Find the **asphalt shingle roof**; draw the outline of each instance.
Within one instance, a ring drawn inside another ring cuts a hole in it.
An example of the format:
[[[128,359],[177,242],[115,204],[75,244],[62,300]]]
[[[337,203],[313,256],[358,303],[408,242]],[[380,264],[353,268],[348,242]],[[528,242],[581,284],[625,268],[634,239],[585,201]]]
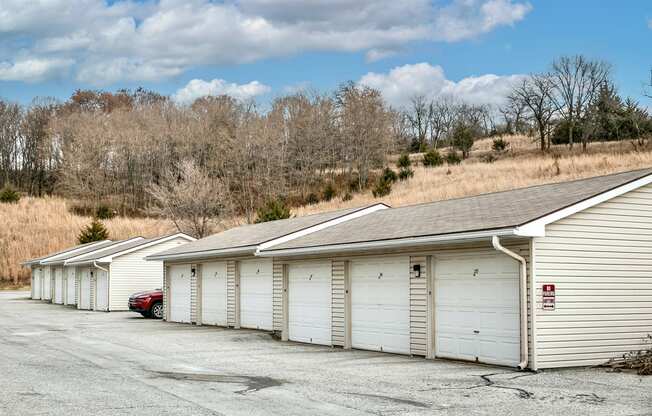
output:
[[[84,244],[50,255],[46,256],[40,259],[44,264],[49,265],[57,265],[62,264],[67,259],[81,255],[110,246],[117,242],[109,240],[105,240],[97,244],[93,245],[90,243]],[[50,261],[47,259],[57,256],[57,258]],[[85,248],[79,250],[75,250],[83,247]],[[60,256],[62,253],[67,253]]]
[[[41,261],[45,260],[45,259],[59,255],[64,253],[84,247],[89,245],[93,243],[85,243],[87,244],[83,244],[71,247],[68,248],[57,252],[51,253],[48,254],[40,257],[30,259],[23,262],[22,264],[26,265],[37,264]]]
[[[381,210],[269,248],[263,251],[270,252],[277,250],[400,239],[404,238],[430,236],[514,227],[519,226],[651,174],[652,169],[645,169],[579,180],[535,186],[513,190],[389,209]]]
[[[367,206],[340,210],[262,223],[239,226],[205,238],[156,254],[156,257],[199,253],[209,251],[256,246],[270,240],[274,239],[329,221],[365,208]]]
[[[122,244],[117,245],[113,245],[100,251],[96,251],[75,259],[70,264],[78,264],[96,261],[102,258],[114,255],[130,249],[134,248],[160,240],[171,237],[171,234],[159,237],[147,239],[143,238]]]

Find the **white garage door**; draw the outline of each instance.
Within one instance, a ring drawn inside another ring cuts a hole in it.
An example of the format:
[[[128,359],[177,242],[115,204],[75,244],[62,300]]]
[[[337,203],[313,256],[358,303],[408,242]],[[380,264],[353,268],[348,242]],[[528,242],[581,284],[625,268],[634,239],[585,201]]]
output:
[[[191,317],[191,265],[174,265],[169,268],[170,276],[170,286],[168,294],[168,300],[167,304],[170,309],[170,313],[169,317],[171,322],[177,322],[190,323]]]
[[[95,311],[108,311],[108,297],[109,285],[108,272],[101,270],[96,270],[96,289],[95,287],[96,294]]]
[[[227,326],[227,262],[213,262],[203,264],[201,272],[202,281],[201,288],[202,292],[201,297],[202,324]]]
[[[490,254],[443,259],[435,258],[436,355],[442,357],[482,362],[492,364],[515,366],[519,363],[520,336],[519,321],[519,268],[517,262],[506,256],[498,254]]]
[[[55,281],[54,294],[54,303],[59,304],[63,304],[63,277],[62,268],[55,268],[54,271],[55,276],[54,283]]]
[[[289,266],[288,275],[288,335],[290,340],[302,342],[326,345],[332,345],[331,332],[331,300],[332,296],[331,287],[331,262],[310,262],[293,264]]]
[[[72,305],[76,304],[75,295],[75,267],[66,267],[63,272],[67,274],[66,296],[66,300],[65,298],[66,305]]]
[[[240,296],[241,326],[245,328],[273,330],[273,312],[272,291],[273,287],[272,270],[272,260],[248,260],[240,262]]]
[[[90,270],[87,268],[83,268],[81,271],[80,281],[79,296],[79,309],[83,309],[86,310],[90,309],[90,298],[91,294],[90,275]]]
[[[33,272],[33,299],[41,299],[41,275],[42,273],[40,269],[34,269]]]
[[[46,267],[42,270],[44,270],[42,281],[42,299],[46,300],[50,300],[52,296],[51,295],[51,269],[50,267]]]
[[[409,259],[406,255],[402,257],[383,257],[355,260],[351,261],[351,316],[352,346],[356,348],[406,354],[410,354],[410,321],[409,298]]]

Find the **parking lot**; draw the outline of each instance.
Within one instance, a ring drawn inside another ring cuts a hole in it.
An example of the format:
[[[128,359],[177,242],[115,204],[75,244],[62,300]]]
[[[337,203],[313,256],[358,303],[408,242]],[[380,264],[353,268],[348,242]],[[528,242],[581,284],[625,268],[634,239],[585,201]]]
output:
[[[27,292],[0,292],[0,414],[13,415],[76,414],[111,415],[142,414],[168,415],[336,415],[351,414],[404,415],[440,414],[461,415],[520,415],[524,414],[569,415],[652,415],[652,379],[625,373],[613,373],[601,368],[548,371],[537,374],[496,367],[361,351],[345,351],[341,349],[279,342],[263,332],[175,324],[143,319],[138,314],[90,312],[29,300]]]

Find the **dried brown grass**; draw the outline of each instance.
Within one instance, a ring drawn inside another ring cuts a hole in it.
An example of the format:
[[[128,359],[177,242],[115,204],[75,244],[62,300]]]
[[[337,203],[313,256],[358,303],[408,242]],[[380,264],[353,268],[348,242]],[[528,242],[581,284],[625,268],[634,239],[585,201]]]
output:
[[[389,196],[377,200],[368,192],[354,195],[352,200],[344,201],[340,198],[296,209],[292,212],[298,216],[324,211],[365,205],[377,202],[384,202],[392,206],[400,206],[494,192],[541,184],[572,180],[637,169],[652,167],[652,149],[645,151],[634,151],[630,143],[602,143],[591,145],[586,153],[577,148],[570,152],[566,147],[554,148],[543,154],[536,149],[537,144],[529,138],[519,136],[507,138],[510,142],[514,141],[516,145],[510,145],[511,150],[492,163],[481,162],[481,155],[491,147],[491,139],[479,142],[470,159],[457,166],[445,166],[434,168],[414,167],[415,175],[409,181],[395,183]]]
[[[0,281],[7,280],[15,283],[28,278],[30,272],[19,264],[23,261],[74,246],[80,229],[91,221],[90,217],[77,216],[68,211],[68,202],[64,199],[53,197],[40,198],[24,197],[16,204],[0,204]],[[136,219],[120,217],[104,221],[109,231],[111,239],[120,239],[136,236],[151,237],[168,233],[174,230],[173,224],[163,220],[136,218]]]

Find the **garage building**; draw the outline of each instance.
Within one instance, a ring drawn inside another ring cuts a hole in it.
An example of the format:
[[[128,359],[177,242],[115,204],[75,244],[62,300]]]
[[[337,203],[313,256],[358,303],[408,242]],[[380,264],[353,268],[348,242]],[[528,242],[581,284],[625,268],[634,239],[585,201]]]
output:
[[[195,239],[183,233],[178,233],[171,235],[149,239],[139,237],[123,241],[86,254],[70,258],[65,261],[65,266],[79,270],[80,278],[79,292],[80,300],[78,308],[99,311],[115,311],[128,310],[128,300],[131,295],[137,292],[161,288],[163,284],[163,265],[159,262],[147,262],[145,257],[195,241]]]
[[[255,253],[262,248],[287,241],[388,208],[384,203],[365,207],[343,210],[238,227],[147,258],[153,261],[164,261],[166,269],[164,292],[165,319],[172,322],[192,323],[268,330],[281,330],[281,316],[278,311],[282,295],[282,283],[275,278],[283,273],[282,265],[278,265],[270,258],[255,257]],[[326,278],[323,284],[331,285]],[[325,276],[331,276],[329,270]],[[319,281],[316,275],[314,282]],[[329,324],[324,329],[329,330]],[[327,313],[322,309],[321,314]]]
[[[84,255],[110,246],[117,243],[110,240],[105,240],[97,242],[91,243],[83,245],[55,256],[51,256],[40,260],[40,267],[50,272],[50,283],[52,298],[52,303],[70,305],[76,305],[76,271],[75,267],[69,267],[64,265],[65,261],[71,258]]]
[[[74,255],[86,253],[95,248],[104,246],[111,241],[107,240],[89,243],[76,246],[44,256],[26,261],[22,263],[23,266],[30,267],[31,271],[31,299],[52,300],[55,296],[54,291],[55,285],[52,281],[56,275],[51,269],[53,266],[51,262],[56,262],[61,259]]]
[[[586,179],[390,209],[380,210],[294,239],[257,250],[257,256],[273,260],[275,286],[282,287],[280,301],[274,304],[274,329],[280,328],[283,339],[405,354],[456,359],[532,369],[593,365],[646,346],[645,338],[652,330],[652,168]]]

